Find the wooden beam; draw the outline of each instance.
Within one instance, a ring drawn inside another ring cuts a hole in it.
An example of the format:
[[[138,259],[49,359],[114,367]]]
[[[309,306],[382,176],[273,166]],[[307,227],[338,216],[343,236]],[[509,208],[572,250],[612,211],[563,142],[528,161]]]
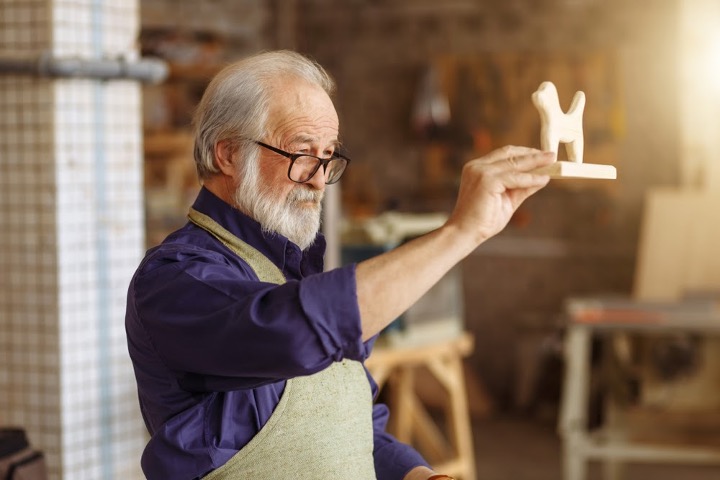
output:
[[[617,179],[616,167],[609,165],[584,163],[568,161],[557,161],[546,167],[536,170],[539,173],[549,174],[551,178],[584,178],[607,179]]]

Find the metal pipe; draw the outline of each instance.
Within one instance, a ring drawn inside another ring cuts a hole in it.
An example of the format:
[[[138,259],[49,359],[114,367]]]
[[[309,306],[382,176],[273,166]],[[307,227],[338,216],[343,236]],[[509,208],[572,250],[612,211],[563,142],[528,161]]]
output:
[[[23,57],[12,57],[0,56],[0,74],[14,74],[61,78],[88,78],[105,80],[118,79],[129,79],[149,83],[159,83],[167,78],[169,71],[167,63],[159,59],[145,58],[135,61],[129,61],[123,58],[115,59],[106,59],[55,58],[47,54],[43,54],[36,58]]]

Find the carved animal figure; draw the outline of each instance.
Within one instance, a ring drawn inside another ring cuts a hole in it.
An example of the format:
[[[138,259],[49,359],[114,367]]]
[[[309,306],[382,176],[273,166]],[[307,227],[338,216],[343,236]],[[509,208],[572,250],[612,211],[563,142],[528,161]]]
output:
[[[582,119],[585,103],[585,94],[579,90],[574,96],[570,107],[566,114],[561,110],[557,89],[553,83],[547,81],[542,83],[532,96],[532,101],[540,113],[541,121],[541,148],[546,151],[558,152],[559,142],[566,143],[567,158],[572,162],[583,163],[583,154],[584,142],[582,126]]]

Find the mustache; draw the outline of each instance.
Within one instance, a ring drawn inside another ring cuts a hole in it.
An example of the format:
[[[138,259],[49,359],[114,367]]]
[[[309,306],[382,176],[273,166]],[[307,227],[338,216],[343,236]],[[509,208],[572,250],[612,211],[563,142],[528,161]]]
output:
[[[325,192],[310,189],[306,187],[297,186],[292,189],[288,195],[287,200],[288,204],[304,202],[312,202],[318,204],[322,201]]]

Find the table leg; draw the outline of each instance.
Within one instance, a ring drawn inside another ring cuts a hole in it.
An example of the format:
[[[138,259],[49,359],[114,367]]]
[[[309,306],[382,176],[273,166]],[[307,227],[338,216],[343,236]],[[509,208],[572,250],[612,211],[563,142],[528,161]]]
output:
[[[562,401],[560,414],[559,431],[564,443],[563,450],[563,480],[585,480],[587,472],[587,461],[584,450],[587,440],[587,412],[589,393],[591,333],[587,327],[583,325],[570,324],[567,329],[565,340],[565,370]]]

